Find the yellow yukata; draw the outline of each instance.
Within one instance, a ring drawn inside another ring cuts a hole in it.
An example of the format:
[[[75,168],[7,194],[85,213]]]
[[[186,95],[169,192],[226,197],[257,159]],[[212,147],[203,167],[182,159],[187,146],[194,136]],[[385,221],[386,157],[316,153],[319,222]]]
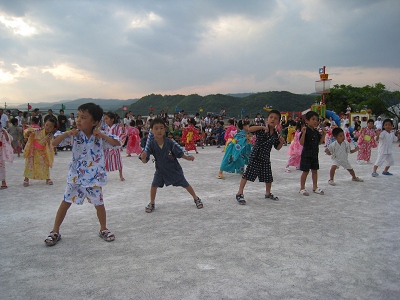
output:
[[[24,137],[28,139],[24,149],[24,158],[26,159],[25,164],[24,177],[31,179],[41,180],[45,180],[50,178],[50,172],[49,168],[51,168],[53,164],[54,160],[54,152],[53,147],[51,144],[53,140],[53,133],[46,134],[45,129],[36,130],[33,128],[29,128],[24,131]]]

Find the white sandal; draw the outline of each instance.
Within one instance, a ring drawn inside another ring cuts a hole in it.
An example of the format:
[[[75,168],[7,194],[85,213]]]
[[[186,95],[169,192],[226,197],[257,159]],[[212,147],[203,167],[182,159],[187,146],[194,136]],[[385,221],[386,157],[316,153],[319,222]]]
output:
[[[309,196],[309,192],[305,189],[303,189],[299,191],[299,193],[305,196]]]
[[[314,189],[313,192],[319,194],[320,195],[324,195],[324,191],[318,187],[315,191]]]

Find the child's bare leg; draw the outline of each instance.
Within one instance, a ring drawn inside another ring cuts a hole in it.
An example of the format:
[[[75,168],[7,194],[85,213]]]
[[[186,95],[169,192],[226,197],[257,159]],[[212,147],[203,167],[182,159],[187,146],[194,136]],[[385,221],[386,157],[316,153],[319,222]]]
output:
[[[122,169],[123,168],[119,169],[119,172],[120,180],[123,181],[125,180],[122,173]]]
[[[54,223],[53,230],[51,231],[58,233],[61,225],[65,217],[67,212],[71,205],[72,204],[64,201],[62,201],[56,214],[56,217]]]
[[[238,195],[243,194],[244,188],[247,182],[247,179],[246,179],[242,177],[240,182],[239,189],[237,193]]]
[[[185,188],[193,198],[195,200],[199,199],[198,198],[198,197],[195,192],[191,185],[190,185],[186,187]]]
[[[348,169],[348,171],[351,175],[354,180],[356,177],[354,170],[355,169]]]
[[[303,171],[300,178],[300,190],[304,190],[305,189],[305,185],[307,177],[309,173],[310,172],[307,172]]]
[[[376,165],[374,165],[373,170],[373,172],[376,172],[378,168],[378,166]]]
[[[386,166],[383,172],[388,172],[388,171],[390,167],[391,166]]]
[[[270,195],[271,194],[271,190],[272,184],[271,182],[267,182],[265,183],[266,187],[266,195]]]
[[[158,187],[154,187],[152,186],[150,190],[150,204],[155,204],[155,200]]]
[[[336,172],[337,167],[336,165],[332,165],[330,171],[330,180],[334,180],[335,170]]]
[[[311,170],[312,176],[313,186],[313,190],[316,190],[318,187],[318,171],[316,170],[311,169],[313,170]]]
[[[100,224],[100,231],[106,230],[107,229],[106,222],[106,212],[104,204],[102,205],[95,206],[97,212],[97,216]]]

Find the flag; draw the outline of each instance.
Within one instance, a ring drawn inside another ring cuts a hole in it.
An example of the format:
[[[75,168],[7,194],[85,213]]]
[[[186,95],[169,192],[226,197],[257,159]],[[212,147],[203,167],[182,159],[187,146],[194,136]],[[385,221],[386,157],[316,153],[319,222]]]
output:
[[[61,106],[62,111],[63,109],[64,111],[66,107],[63,103]]]
[[[319,68],[319,74],[324,74],[324,68]]]

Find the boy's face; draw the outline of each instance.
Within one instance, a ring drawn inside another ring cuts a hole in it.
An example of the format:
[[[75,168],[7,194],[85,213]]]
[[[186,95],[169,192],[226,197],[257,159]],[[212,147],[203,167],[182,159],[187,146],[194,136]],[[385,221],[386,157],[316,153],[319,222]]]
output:
[[[319,122],[319,118],[317,116],[313,116],[308,120],[306,120],[306,122],[308,126],[308,127],[313,128],[319,127],[318,126]]]
[[[274,127],[280,123],[280,117],[276,114],[272,113],[271,115],[271,112],[268,116],[267,120],[267,124],[272,127]]]
[[[387,130],[385,131],[390,132],[393,128],[392,124],[389,122],[385,122],[383,125],[384,130]]]
[[[368,128],[372,129],[374,125],[374,123],[372,122],[368,122],[367,125]]]
[[[92,131],[94,127],[98,125],[98,121],[95,121],[91,115],[87,112],[83,111],[78,111],[77,114],[76,121],[76,125],[78,129],[83,131],[86,132],[90,132]]]
[[[162,124],[154,124],[153,128],[152,126],[152,131],[154,135],[155,138],[159,138],[159,139],[164,137],[165,131],[165,126]]]
[[[344,132],[341,132],[335,137],[338,143],[342,143],[345,139],[345,137]]]

